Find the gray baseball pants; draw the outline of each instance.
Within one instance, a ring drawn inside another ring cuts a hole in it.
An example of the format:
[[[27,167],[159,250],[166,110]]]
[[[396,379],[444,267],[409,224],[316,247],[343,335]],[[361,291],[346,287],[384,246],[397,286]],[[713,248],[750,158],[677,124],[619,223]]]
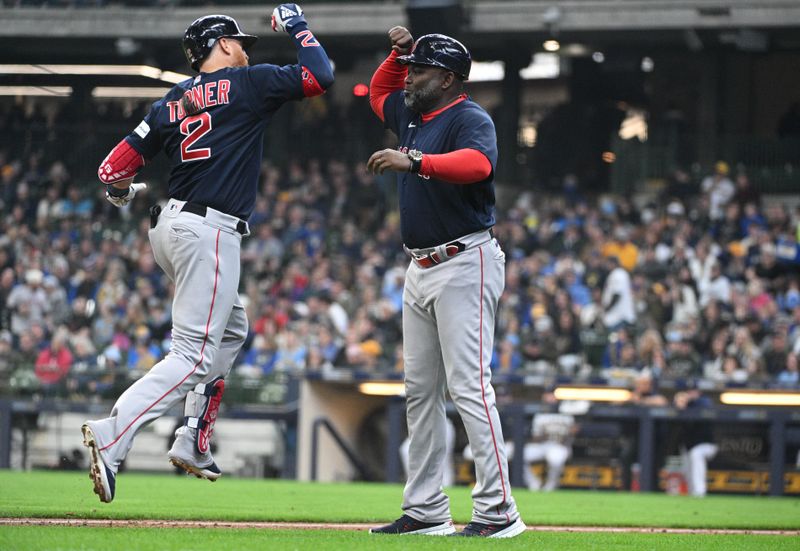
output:
[[[450,519],[449,499],[442,489],[446,440],[445,390],[449,393],[464,424],[474,457],[477,481],[473,491],[473,521],[492,524],[504,524],[515,521],[519,516],[510,490],[506,451],[491,378],[490,363],[492,356],[496,308],[505,285],[505,256],[496,240],[482,232],[467,237],[468,248],[445,262],[423,270],[413,260],[407,270],[403,299],[403,350],[409,436],[409,476],[404,492],[403,510],[407,515],[424,522],[444,522]]]
[[[104,461],[115,472],[130,450],[136,433],[143,427],[164,414],[198,385],[227,374],[247,335],[248,323],[244,308],[238,294],[240,271],[240,252],[242,235],[236,231],[237,218],[209,208],[205,217],[181,211],[184,202],[171,199],[161,213],[157,226],[148,233],[155,260],[174,283],[175,293],[172,308],[172,342],[170,352],[146,374],[123,393],[114,405],[110,417],[88,422],[94,434]]]

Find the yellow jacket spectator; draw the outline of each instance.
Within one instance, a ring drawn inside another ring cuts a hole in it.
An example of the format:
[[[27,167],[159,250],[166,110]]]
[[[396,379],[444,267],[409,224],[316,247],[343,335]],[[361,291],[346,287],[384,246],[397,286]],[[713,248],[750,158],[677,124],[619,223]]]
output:
[[[601,252],[604,257],[618,257],[621,266],[631,273],[637,264],[639,250],[637,246],[630,241],[629,232],[625,228],[619,227],[614,230],[614,238],[603,245]]]

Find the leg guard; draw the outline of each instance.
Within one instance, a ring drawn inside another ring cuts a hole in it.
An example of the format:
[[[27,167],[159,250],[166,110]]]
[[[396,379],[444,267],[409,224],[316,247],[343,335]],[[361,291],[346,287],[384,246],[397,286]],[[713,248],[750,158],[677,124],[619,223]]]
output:
[[[184,424],[191,429],[196,429],[195,447],[199,454],[206,454],[209,450],[210,442],[225,386],[223,377],[218,377],[210,382],[198,384],[186,397]]]

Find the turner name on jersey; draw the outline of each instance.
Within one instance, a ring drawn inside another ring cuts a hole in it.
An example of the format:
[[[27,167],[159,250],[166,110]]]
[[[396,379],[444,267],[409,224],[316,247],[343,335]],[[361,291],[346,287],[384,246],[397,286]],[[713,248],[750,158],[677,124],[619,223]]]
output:
[[[230,100],[231,81],[226,79],[200,84],[192,87],[184,94],[198,110],[223,104],[228,104]],[[169,110],[169,116],[170,122],[175,122],[183,119],[191,114],[186,113],[182,101],[168,101],[166,104]]]

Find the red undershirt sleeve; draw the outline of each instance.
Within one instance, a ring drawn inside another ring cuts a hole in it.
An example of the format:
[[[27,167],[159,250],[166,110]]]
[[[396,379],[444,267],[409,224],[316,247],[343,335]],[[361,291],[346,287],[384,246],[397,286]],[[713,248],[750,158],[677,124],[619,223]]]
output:
[[[450,183],[461,184],[471,184],[486,180],[492,173],[491,161],[480,151],[466,148],[443,154],[424,154],[422,160],[420,174]]]
[[[386,98],[392,93],[403,88],[405,79],[407,74],[407,68],[395,61],[399,54],[395,51],[392,51],[385,61],[381,64],[372,77],[370,84],[370,105],[374,113],[384,122],[384,117],[383,108]]]

